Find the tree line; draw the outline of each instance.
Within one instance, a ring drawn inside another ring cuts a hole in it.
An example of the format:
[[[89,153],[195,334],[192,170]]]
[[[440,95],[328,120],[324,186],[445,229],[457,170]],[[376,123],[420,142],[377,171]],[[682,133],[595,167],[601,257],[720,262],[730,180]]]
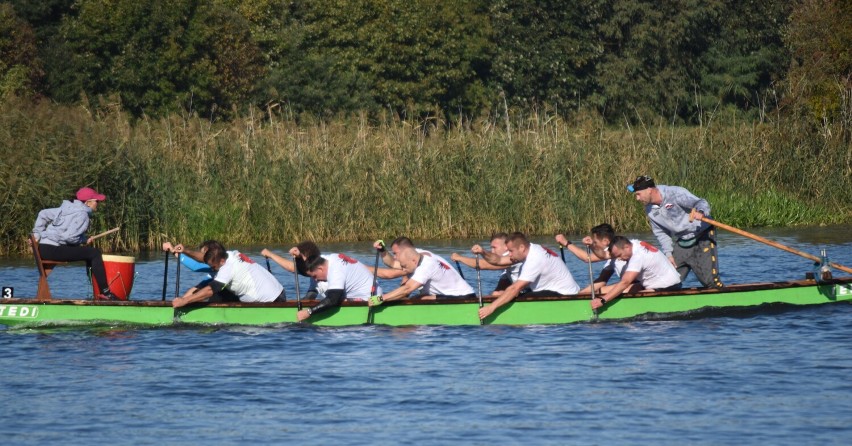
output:
[[[450,118],[497,115],[511,108],[533,109],[546,105],[561,114],[594,113],[610,123],[660,115],[673,122],[698,123],[707,111],[731,109],[753,117],[779,109],[804,111],[816,122],[845,116],[850,109],[852,58],[848,50],[852,37],[852,2],[835,0],[537,0],[316,0],[312,1],[252,0],[13,0],[0,3],[0,94],[38,98],[99,108],[116,106],[137,116],[188,113],[211,119],[230,119],[251,107],[300,115],[335,116],[362,112]]]

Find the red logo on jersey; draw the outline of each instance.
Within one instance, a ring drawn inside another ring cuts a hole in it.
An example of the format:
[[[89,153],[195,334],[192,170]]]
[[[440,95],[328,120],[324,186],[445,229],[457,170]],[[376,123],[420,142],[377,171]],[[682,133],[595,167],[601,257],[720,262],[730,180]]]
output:
[[[658,250],[657,248],[650,244],[644,241],[642,241],[641,240],[640,245],[648,250],[648,251],[653,252],[657,252]]]
[[[439,263],[443,269],[448,270],[452,269],[451,268],[451,267],[443,262],[439,261]]]
[[[557,257],[557,254],[552,250],[546,247],[543,247],[546,252],[551,256],[553,257]]]
[[[240,252],[239,257],[240,261],[252,264],[256,263],[250,258],[244,254]]]
[[[351,264],[355,264],[359,262],[358,261],[346,255],[341,253],[342,254],[338,254],[339,258],[346,262]]]

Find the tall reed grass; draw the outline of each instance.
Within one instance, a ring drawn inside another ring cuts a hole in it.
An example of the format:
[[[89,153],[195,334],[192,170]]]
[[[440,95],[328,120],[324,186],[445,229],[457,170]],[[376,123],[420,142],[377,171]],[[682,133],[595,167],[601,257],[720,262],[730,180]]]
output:
[[[625,231],[647,228],[643,212],[624,186],[639,174],[653,175],[659,184],[680,184],[712,202],[715,218],[740,227],[848,223],[852,218],[852,154],[848,129],[810,129],[784,118],[769,122],[730,122],[694,127],[671,126],[664,122],[608,127],[591,118],[568,121],[552,113],[537,113],[450,124],[435,119],[416,122],[390,117],[378,121],[360,117],[315,121],[255,112],[223,124],[180,115],[133,121],[117,109],[92,115],[86,108],[11,100],[0,107],[0,190],[2,254],[26,250],[25,239],[40,208],[56,206],[82,185],[91,185],[109,196],[89,233],[122,225],[119,235],[101,242],[106,250],[136,250],[152,248],[167,240],[194,243],[213,237],[229,244],[285,244],[306,238],[320,241],[387,239],[403,234],[416,238],[484,237],[497,230],[521,230],[532,234],[579,233],[603,221]]]

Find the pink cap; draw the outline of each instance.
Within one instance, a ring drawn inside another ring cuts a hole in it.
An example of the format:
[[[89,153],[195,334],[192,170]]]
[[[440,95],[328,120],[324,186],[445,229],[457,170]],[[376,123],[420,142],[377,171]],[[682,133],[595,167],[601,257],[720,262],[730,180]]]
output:
[[[91,188],[87,187],[83,187],[77,191],[76,196],[77,199],[84,202],[90,200],[94,199],[99,201],[103,201],[106,199],[106,195],[100,194],[95,190]]]

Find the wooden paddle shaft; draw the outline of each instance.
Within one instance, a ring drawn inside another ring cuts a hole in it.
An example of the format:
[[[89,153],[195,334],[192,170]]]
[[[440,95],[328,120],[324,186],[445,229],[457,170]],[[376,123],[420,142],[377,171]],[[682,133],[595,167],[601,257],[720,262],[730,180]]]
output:
[[[821,258],[795,249],[779,243],[722,223],[706,217],[702,217],[701,220],[707,223],[726,230],[774,247],[800,256],[817,262],[821,262]],[[846,267],[829,261],[829,266],[848,273],[852,273],[852,268]]]

